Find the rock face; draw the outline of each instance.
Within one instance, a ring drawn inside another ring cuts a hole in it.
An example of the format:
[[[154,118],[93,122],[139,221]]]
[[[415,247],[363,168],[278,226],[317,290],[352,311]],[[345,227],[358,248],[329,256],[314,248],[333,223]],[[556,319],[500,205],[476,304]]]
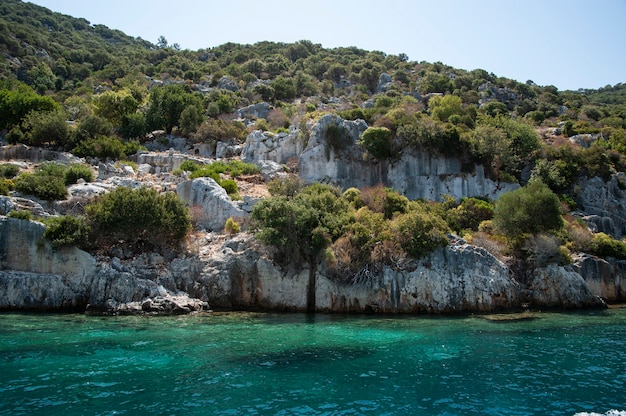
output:
[[[380,161],[370,160],[363,156],[365,151],[355,143],[368,126],[362,120],[346,121],[335,115],[330,114],[322,117],[314,126],[307,146],[299,160],[300,175],[307,183],[318,182],[331,182],[343,188],[354,187],[360,188],[382,184],[401,191],[410,199],[418,199],[423,198],[440,201],[445,193],[457,199],[473,196],[485,196],[496,199],[500,194],[518,188],[518,184],[497,183],[486,177],[482,166],[476,166],[474,173],[463,172],[461,162],[456,159],[410,149],[405,150],[399,160],[386,160]],[[343,132],[344,148],[338,151],[329,144],[325,136],[329,125],[335,125]]]
[[[621,172],[611,176],[607,183],[601,177],[583,178],[577,184],[577,188],[581,190],[577,193],[576,200],[578,207],[588,215],[586,219],[596,227],[596,231],[603,232],[619,239],[626,235],[626,174]]]
[[[4,217],[0,217],[0,310],[81,311],[86,309],[107,313],[131,313],[133,302],[145,302],[149,299],[154,305],[133,313],[179,313],[207,309],[206,302],[189,298],[183,293],[168,291],[158,282],[160,276],[156,273],[149,275],[151,268],[144,262],[141,273],[123,265],[117,260],[99,262],[91,255],[75,247],[55,248],[43,238],[44,227],[41,223]]]
[[[87,310],[92,313],[125,314],[176,314],[204,310],[210,305],[215,308],[307,311],[308,303],[309,270],[306,266],[298,270],[280,268],[264,254],[265,250],[248,234],[241,234],[207,251],[201,247],[197,255],[179,257],[170,262],[156,254],[146,254],[125,262],[115,258],[98,261],[87,253],[76,248],[55,249],[42,238],[44,228],[42,224],[31,221],[0,217],[0,310]],[[453,244],[441,249],[401,270],[385,267],[379,272],[343,283],[329,278],[320,264],[315,275],[315,310],[328,312],[435,313],[486,312],[519,309],[528,301],[533,307],[601,307],[603,303],[574,269],[550,266],[540,270],[529,284],[521,285],[512,278],[508,268],[482,248],[464,244]]]
[[[273,134],[269,132],[263,132],[259,130],[254,131],[248,135],[242,149],[241,155],[242,161],[249,163],[258,163],[259,161],[268,160],[279,163],[286,163],[293,158],[297,158],[304,151],[304,142],[298,138],[299,134],[299,130],[293,129],[288,133],[283,133]]]
[[[626,301],[626,261],[613,259],[609,261],[586,254],[575,256],[573,266],[576,272],[583,276],[589,288],[593,294],[613,303]]]
[[[228,217],[247,217],[248,213],[242,209],[232,201],[224,189],[212,179],[207,177],[202,177],[180,183],[177,187],[177,193],[186,204],[191,207],[192,213],[200,226],[210,230],[222,230]]]

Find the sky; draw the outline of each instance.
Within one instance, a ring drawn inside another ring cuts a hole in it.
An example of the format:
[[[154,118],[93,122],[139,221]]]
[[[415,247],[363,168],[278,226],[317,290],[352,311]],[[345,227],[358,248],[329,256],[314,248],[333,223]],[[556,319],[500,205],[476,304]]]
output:
[[[389,55],[404,53],[413,61],[440,62],[458,69],[483,69],[498,76],[525,82],[529,79],[541,86],[554,85],[560,90],[594,89],[626,82],[626,0],[338,0],[105,0],[32,0],[31,2],[61,13],[86,19],[93,24],[102,24],[154,43],[163,35],[170,44],[178,43],[183,49],[195,50],[217,46],[229,42],[248,44],[267,41],[291,43],[300,40],[309,40],[326,48],[355,46],[362,49],[381,51]]]

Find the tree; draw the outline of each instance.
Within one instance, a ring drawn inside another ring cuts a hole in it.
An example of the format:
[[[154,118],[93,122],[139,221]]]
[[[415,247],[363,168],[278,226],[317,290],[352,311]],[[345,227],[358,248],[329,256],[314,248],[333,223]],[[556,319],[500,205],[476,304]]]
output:
[[[533,180],[524,187],[502,195],[496,202],[493,221],[495,227],[498,231],[514,240],[526,234],[534,234],[542,232],[554,232],[562,228],[563,224],[560,201],[557,196],[540,180]]]
[[[86,214],[94,233],[91,240],[95,246],[105,246],[116,243],[121,240],[125,241],[129,246],[141,251],[155,247],[164,248],[178,244],[187,234],[191,227],[191,222],[188,209],[176,194],[169,192],[159,194],[155,189],[146,187],[134,189],[122,186],[102,196],[92,204],[86,207]]]
[[[132,95],[129,91],[125,90],[119,91],[108,91],[94,97],[94,114],[102,117],[106,119],[116,126],[120,126],[124,117],[135,112],[139,108],[139,103]]]
[[[363,133],[361,137],[360,144],[362,144],[373,157],[380,159],[385,159],[391,156],[391,141],[392,135],[389,129],[385,127],[368,127]]]
[[[162,87],[156,87],[151,90],[149,105],[146,116],[147,127],[152,130],[157,129],[164,129],[168,134],[172,132],[173,128],[179,125],[182,112],[190,106],[197,106],[201,114],[203,112],[202,108],[203,104],[202,97],[194,93],[191,93],[187,87],[183,85],[167,85]]]
[[[340,189],[327,185],[313,184],[301,191],[292,198],[280,195],[264,199],[255,205],[251,214],[253,224],[252,228],[259,240],[278,249],[279,260],[287,264],[298,266],[300,259],[305,259],[309,265],[309,283],[307,293],[307,302],[309,311],[313,311],[315,307],[315,285],[316,267],[323,249],[343,234],[344,229],[350,219],[348,202],[341,197]]]
[[[463,115],[462,101],[460,97],[453,95],[448,95],[444,96],[432,96],[428,102],[428,106],[433,118],[442,121],[447,122],[451,115]]]

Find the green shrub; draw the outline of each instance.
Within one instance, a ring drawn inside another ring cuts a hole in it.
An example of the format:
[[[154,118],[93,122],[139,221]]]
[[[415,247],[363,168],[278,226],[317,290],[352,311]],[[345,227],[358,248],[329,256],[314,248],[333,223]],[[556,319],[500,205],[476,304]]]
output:
[[[387,127],[368,127],[363,133],[359,143],[364,146],[369,153],[376,158],[381,159],[385,159],[391,157],[391,145],[392,133]]]
[[[493,221],[497,230],[503,234],[514,239],[526,234],[533,234],[542,232],[559,231],[563,225],[563,220],[561,216],[561,206],[557,195],[552,192],[541,180],[535,180],[528,183],[525,187],[503,194],[496,202]]]
[[[611,257],[622,260],[626,259],[626,243],[616,240],[604,233],[596,233],[591,240],[590,251],[591,253],[601,257]]]
[[[221,186],[226,190],[227,194],[231,195],[231,197],[235,195],[238,195],[238,188],[237,184],[234,180],[228,179],[219,182],[220,186]]]
[[[304,186],[304,183],[301,178],[297,175],[290,175],[284,178],[276,178],[271,180],[268,184],[268,189],[269,193],[273,196],[277,196],[281,195],[290,198],[294,197],[297,193],[301,191]]]
[[[67,167],[59,163],[49,162],[41,165],[36,169],[34,173],[25,172],[19,175],[15,180],[15,189],[22,194],[32,195],[45,200],[63,200],[67,195],[67,189],[65,184]]]
[[[155,189],[145,187],[134,189],[126,187],[119,187],[109,193],[104,195],[92,204],[86,207],[86,213],[95,233],[93,241],[98,244],[111,244],[121,240],[125,240],[140,250],[143,242],[156,247],[168,246],[180,242],[191,228],[191,222],[188,209],[178,196],[172,193],[159,194]]]
[[[33,216],[31,212],[32,211],[24,210],[14,210],[9,212],[7,216],[10,218],[14,218],[24,220],[32,220]]]
[[[79,179],[83,179],[86,182],[93,182],[94,178],[94,174],[92,170],[88,165],[80,164],[71,164],[67,169],[65,176],[65,184],[69,186],[77,183]]]
[[[449,230],[445,221],[433,213],[429,212],[418,204],[413,204],[413,207],[405,214],[400,215],[394,219],[392,226],[395,232],[394,240],[400,243],[401,247],[412,257],[418,259],[423,257],[429,254],[437,248],[445,246],[448,242],[447,237],[447,233]]]
[[[493,219],[494,209],[494,204],[488,201],[472,197],[473,198],[463,198],[458,206],[447,211],[446,210],[445,216],[448,223],[453,230],[460,233],[463,230],[470,230],[477,231],[479,226],[484,221]]]
[[[236,234],[240,232],[241,232],[241,228],[239,224],[231,217],[229,217],[226,222],[225,225],[225,231],[229,234]]]
[[[90,139],[83,141],[76,146],[72,151],[76,156],[83,157],[93,157],[103,159],[108,159],[119,160],[136,153],[139,149],[146,149],[136,141],[123,142],[114,137],[101,136],[95,139]]]
[[[2,163],[4,164],[0,164],[0,178],[12,179],[13,178],[19,173],[20,169],[21,168],[17,165],[9,163]]]
[[[0,176],[0,195],[9,195],[10,191],[14,189],[15,187],[13,180],[2,178]]]
[[[46,239],[50,240],[55,247],[64,246],[83,246],[89,239],[91,228],[85,217],[62,216],[49,218],[44,221],[46,228],[43,235]]]

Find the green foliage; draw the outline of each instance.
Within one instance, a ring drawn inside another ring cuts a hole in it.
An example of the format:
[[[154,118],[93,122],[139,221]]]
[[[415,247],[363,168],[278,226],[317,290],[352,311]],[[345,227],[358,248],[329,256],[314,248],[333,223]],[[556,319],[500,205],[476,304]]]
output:
[[[453,95],[448,95],[444,96],[437,96],[431,97],[427,104],[433,118],[437,120],[447,122],[451,116],[456,115],[460,116],[464,114],[461,97]]]
[[[349,211],[347,202],[342,198],[338,189],[325,185],[315,184],[305,188],[293,198],[278,196],[264,199],[255,205],[251,214],[252,228],[255,232],[256,237],[264,243],[277,247],[279,251],[279,261],[298,263],[298,259],[303,258],[310,261],[319,255],[323,249],[342,234],[345,227],[349,221]]]
[[[12,210],[14,211],[10,211],[7,215],[7,217],[12,218],[23,220],[32,220],[33,218],[32,212],[27,210]]]
[[[414,203],[406,214],[400,215],[393,220],[393,228],[396,234],[395,238],[406,252],[411,256],[415,258],[422,258],[437,248],[447,245],[447,235],[448,229],[447,225],[443,219],[427,209],[422,203]]]
[[[231,217],[229,217],[226,221],[224,229],[228,234],[236,234],[241,232],[241,228],[239,224]]]
[[[125,90],[121,90],[119,91],[107,91],[98,95],[93,98],[94,106],[94,114],[107,120],[116,126],[120,126],[124,118],[129,115],[134,113],[138,108],[140,103],[135,99],[129,91]]]
[[[368,127],[363,133],[361,137],[360,144],[364,146],[371,155],[379,159],[385,159],[391,156],[391,145],[392,133],[388,128],[382,127]]]
[[[496,203],[493,221],[494,225],[499,232],[513,239],[518,238],[525,234],[534,234],[542,232],[552,232],[560,230],[564,224],[561,215],[561,206],[558,197],[540,180],[530,181],[526,186],[502,195]]]
[[[60,146],[64,146],[68,140],[69,136],[69,129],[66,120],[65,114],[60,111],[38,112],[32,112],[23,118],[20,128],[22,134],[19,142],[31,145],[39,146],[47,143]]]
[[[152,130],[161,129],[165,130],[168,134],[172,132],[173,128],[180,125],[181,116],[184,111],[191,106],[197,107],[197,112],[202,115],[203,100],[199,93],[191,93],[187,87],[183,85],[172,84],[152,88],[149,100],[149,106],[146,115],[146,119],[147,127]]]
[[[254,164],[243,162],[240,160],[235,159],[227,162],[221,161],[216,161],[210,164],[204,165],[192,171],[191,178],[220,176],[218,174],[227,173],[234,177],[238,177],[242,175],[247,175],[259,173],[259,167]]]
[[[76,184],[80,178],[87,182],[93,182],[94,178],[94,174],[92,170],[88,165],[80,164],[71,164],[67,169],[65,175],[65,184],[67,185]]]
[[[191,227],[191,222],[188,209],[178,196],[172,193],[159,194],[155,189],[145,187],[134,189],[126,187],[119,187],[109,193],[102,196],[92,204],[86,207],[87,218],[95,234],[92,241],[96,246],[112,244],[122,240],[139,249],[145,244],[154,247],[165,247],[177,244],[186,236]]]
[[[463,198],[458,206],[448,210],[445,213],[445,218],[449,225],[455,232],[459,233],[463,230],[470,230],[477,231],[479,226],[484,221],[493,219],[494,209],[494,205],[492,202],[477,198],[472,197],[470,198]]]
[[[53,217],[49,218],[44,221],[46,228],[43,235],[46,239],[50,240],[55,247],[66,246],[84,246],[89,240],[91,228],[85,217],[81,216],[77,217],[73,216],[62,216],[60,217]]]
[[[21,168],[17,165],[9,163],[4,163],[0,164],[0,178],[12,179],[13,178],[19,173],[20,169]]]
[[[134,141],[124,142],[114,137],[101,136],[97,138],[85,140],[79,143],[72,151],[76,156],[83,157],[91,157],[103,159],[121,160],[135,153],[139,150],[143,148],[138,142]]]
[[[191,139],[198,142],[215,144],[219,141],[225,141],[230,139],[234,139],[238,141],[245,139],[246,133],[246,129],[244,124],[238,121],[232,120],[210,119],[205,121],[200,125],[195,133],[191,134]]]
[[[601,257],[611,257],[622,260],[626,259],[626,243],[615,239],[603,233],[598,233],[593,236],[590,247],[590,251],[591,253]]]
[[[114,132],[114,127],[109,121],[102,117],[97,115],[89,115],[80,121],[75,132],[76,142],[79,142],[86,139],[94,139],[100,136],[111,136]]]
[[[0,195],[3,195],[8,196],[11,190],[15,189],[15,185],[13,180],[0,177]]]
[[[29,113],[42,113],[60,110],[60,106],[50,96],[41,96],[37,94],[29,87],[22,83],[16,83],[8,88],[0,89],[0,130],[5,129],[10,130],[14,127],[19,125]]]
[[[516,177],[531,159],[539,148],[539,139],[535,130],[529,125],[506,116],[499,115],[495,117],[479,117],[477,126],[469,135],[468,139],[474,156],[480,161],[491,167],[493,173],[498,177],[501,170]]]
[[[67,167],[59,163],[49,162],[41,165],[36,169],[34,173],[25,172],[19,175],[15,180],[15,189],[22,194],[35,196],[44,200],[63,200],[67,195],[67,189],[65,183],[65,176],[67,171]]]
[[[292,198],[304,188],[304,183],[301,178],[297,175],[289,175],[285,177],[279,177],[271,180],[267,185],[269,193],[273,196],[284,196],[288,198]]]

